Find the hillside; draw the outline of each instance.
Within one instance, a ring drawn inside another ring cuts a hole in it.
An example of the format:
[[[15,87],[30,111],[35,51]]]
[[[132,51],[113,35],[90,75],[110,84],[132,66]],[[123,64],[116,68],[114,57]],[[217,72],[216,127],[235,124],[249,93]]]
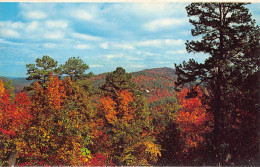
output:
[[[175,71],[174,69],[163,67],[165,68],[160,68],[148,69],[132,73],[133,80],[139,85],[141,89],[144,93],[147,98],[148,102],[151,102],[160,100],[173,95],[174,91],[174,81],[176,77],[175,75]],[[24,78],[12,78],[0,77],[3,81],[10,80],[12,81],[13,86],[16,93],[22,90],[24,86],[29,86],[32,82],[33,81],[29,81]],[[98,88],[104,83],[105,79],[106,73],[96,75],[90,79],[93,83],[94,88]]]
[[[133,79],[141,89],[147,98],[148,102],[152,102],[155,101],[160,100],[173,95],[174,91],[174,81],[176,77],[175,75],[175,71],[174,69],[163,67],[165,68],[160,68],[148,69],[132,73],[132,77]],[[90,79],[93,83],[94,88],[97,88],[102,85],[105,81],[105,79],[106,73],[102,74],[99,74]]]
[[[14,88],[14,92],[17,93],[21,91],[25,86],[28,86],[33,82],[31,81],[26,80],[26,78],[13,78],[1,77],[0,75],[0,79],[4,80],[2,81],[10,80],[12,81],[12,85]]]
[[[147,98],[148,102],[151,102],[159,100],[173,95],[174,91],[174,82],[176,77],[175,74],[175,70],[170,68],[156,68],[154,69],[149,69],[138,72],[133,73],[133,80],[139,85],[141,89],[144,93]]]

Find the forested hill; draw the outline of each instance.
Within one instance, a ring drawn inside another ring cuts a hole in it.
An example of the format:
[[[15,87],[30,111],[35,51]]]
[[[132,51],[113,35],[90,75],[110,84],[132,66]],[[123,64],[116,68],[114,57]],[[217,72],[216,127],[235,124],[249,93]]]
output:
[[[174,91],[174,81],[176,77],[175,74],[175,70],[171,68],[163,67],[165,68],[160,68],[148,69],[132,73],[132,77],[135,82],[139,85],[141,89],[144,93],[147,98],[147,102],[151,102],[163,99],[166,97],[172,96]],[[21,90],[22,90],[24,86],[29,86],[32,81],[25,80],[27,79],[25,78],[14,78],[0,77],[3,81],[10,80],[12,81],[12,84],[14,88],[15,93],[17,93]],[[105,77],[107,73],[103,73],[103,74],[96,75],[91,78],[92,79],[94,88],[97,88],[102,85],[105,81]]]
[[[144,93],[147,98],[148,102],[152,102],[155,101],[160,100],[166,97],[172,96],[174,92],[174,82],[176,77],[175,74],[175,70],[170,68],[161,68],[149,69],[133,73],[133,80],[139,85],[141,89]]]
[[[173,95],[174,89],[174,82],[176,77],[175,74],[175,70],[171,68],[163,67],[165,68],[160,68],[148,69],[132,73],[132,79],[134,80],[144,93],[147,98],[147,101],[150,102],[160,100]],[[93,85],[96,89],[97,88],[102,85],[105,81],[106,72],[105,74],[101,74],[94,76],[91,80],[93,81]]]
[[[26,80],[26,78],[9,78],[0,76],[0,79],[4,80],[2,81],[6,81],[10,80],[12,84],[12,85],[14,88],[14,92],[17,93],[21,91],[25,86],[28,86],[33,82],[31,81]]]

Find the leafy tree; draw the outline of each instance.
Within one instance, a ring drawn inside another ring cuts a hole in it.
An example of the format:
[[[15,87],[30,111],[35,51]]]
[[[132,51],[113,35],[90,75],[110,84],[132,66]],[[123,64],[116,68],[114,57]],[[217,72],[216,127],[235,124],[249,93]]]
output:
[[[78,79],[90,76],[92,75],[92,73],[86,74],[84,74],[87,69],[88,71],[89,67],[89,66],[83,62],[83,60],[78,57],[77,58],[73,57],[71,57],[66,61],[64,65],[62,65],[59,67],[62,74],[64,74],[68,76],[74,81],[76,81]]]
[[[115,71],[112,72],[107,74],[105,81],[105,84],[102,85],[101,88],[103,91],[108,92],[115,93],[118,91],[124,90],[128,90],[132,91],[137,89],[134,89],[136,86],[133,81],[132,83],[131,77],[132,78],[131,74],[125,72],[127,71],[121,67],[117,67]]]
[[[100,105],[97,107],[100,112],[100,117],[103,118],[104,127],[104,131],[107,137],[106,143],[107,147],[103,151],[107,153],[112,158],[113,162],[117,165],[147,165],[155,162],[160,154],[160,149],[159,145],[155,143],[155,137],[153,134],[153,128],[151,122],[149,118],[149,114],[146,103],[142,94],[135,88],[137,88],[131,78],[130,74],[127,74],[123,68],[119,67],[113,72],[109,73],[106,77],[106,82],[101,88],[107,92],[102,95]]]
[[[14,90],[14,87],[12,85],[12,80],[8,80],[4,81],[4,86],[5,90],[10,91],[8,92],[12,94]]]
[[[7,165],[7,161],[9,166],[14,165],[17,157],[23,152],[26,145],[26,139],[25,137],[26,133],[26,129],[29,127],[32,116],[30,112],[31,102],[28,96],[24,93],[20,93],[16,94],[14,100],[11,99],[10,91],[4,88],[4,83],[0,79],[0,152],[1,156],[0,160],[0,164]]]
[[[180,106],[180,110],[179,110],[176,118],[176,122],[180,130],[180,135],[185,144],[182,146],[182,150],[180,153],[184,159],[190,159],[189,165],[194,162],[194,160],[198,158],[198,159],[202,160],[203,156],[201,157],[201,153],[193,154],[193,150],[197,150],[201,148],[205,142],[205,137],[207,133],[211,131],[212,127],[211,124],[212,114],[207,112],[208,106],[202,104],[203,99],[203,95],[202,91],[200,87],[193,87],[190,89],[184,88],[177,94],[178,100]],[[189,156],[186,155],[191,155]],[[187,165],[189,164],[184,164]],[[193,158],[193,162],[192,161]]]
[[[42,85],[46,82],[49,75],[51,71],[53,72],[57,72],[57,61],[56,61],[52,58],[46,55],[45,55],[41,58],[37,58],[35,62],[37,63],[35,64],[28,64],[26,65],[27,71],[27,75],[30,75],[25,79],[30,80],[34,80],[38,81],[40,85]]]
[[[57,165],[61,164],[74,165],[86,165],[89,159],[91,159],[91,153],[87,148],[90,142],[89,127],[92,112],[90,99],[87,93],[68,77],[63,80],[59,80],[58,76],[54,76],[51,72],[48,77],[48,81],[46,83],[46,88],[41,87],[38,82],[35,82],[32,97],[33,106],[31,111],[34,116],[32,121],[32,125],[28,131],[27,140],[28,145],[27,154],[22,155],[24,156],[19,160],[20,163],[31,162],[35,163],[29,165],[36,165],[42,163],[50,165]]]
[[[165,99],[150,102],[148,105],[151,113],[150,118],[152,118],[152,122],[154,127],[154,132],[156,136],[156,140],[158,141],[161,146],[161,157],[160,157],[155,165],[162,166],[170,166],[183,165],[179,155],[183,148],[183,137],[181,137],[180,132],[180,131],[176,122],[176,117],[180,107],[178,103],[177,99],[175,95],[171,95],[174,97],[163,98]]]
[[[238,96],[237,91],[243,81],[251,74],[259,71],[259,57],[256,53],[256,50],[259,45],[259,28],[252,19],[248,9],[244,7],[247,4],[239,3],[192,3],[186,7],[187,12],[189,17],[192,17],[189,22],[196,27],[191,31],[193,36],[200,36],[201,39],[194,41],[187,41],[186,46],[188,52],[200,52],[209,54],[209,58],[206,59],[204,63],[198,63],[192,59],[187,63],[185,62],[181,65],[176,65],[176,73],[178,76],[177,85],[182,85],[185,83],[194,82],[198,84],[204,83],[209,92],[210,103],[211,111],[213,111],[214,119],[213,144],[217,159],[217,163],[224,164],[224,156],[227,156],[228,152],[231,154],[238,151],[236,147],[230,148],[231,143],[225,138],[232,126],[227,125],[231,118],[225,116],[233,114],[234,119],[237,115],[235,107],[237,103],[233,101],[229,98]],[[235,77],[237,73],[241,73],[240,77]],[[239,85],[237,87],[233,86],[235,82]],[[238,79],[240,79],[240,84],[238,83]]]
[[[87,164],[89,166],[111,166],[115,165],[110,161],[112,160],[109,159],[105,156],[99,153],[94,153],[92,157]]]

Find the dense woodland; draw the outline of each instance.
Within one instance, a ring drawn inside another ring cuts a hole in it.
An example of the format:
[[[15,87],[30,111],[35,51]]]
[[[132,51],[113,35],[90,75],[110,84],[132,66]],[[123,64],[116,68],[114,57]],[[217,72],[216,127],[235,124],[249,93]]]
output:
[[[195,53],[201,52],[209,55],[205,62],[199,63],[192,59],[179,65],[175,64],[175,69],[167,68],[151,69],[133,73],[127,73],[124,68],[118,67],[114,71],[98,75],[87,73],[89,66],[78,57],[72,57],[63,64],[59,63],[49,56],[45,55],[35,60],[35,64],[26,64],[28,83],[21,79],[12,81],[5,78],[0,79],[0,165],[51,165],[55,166],[64,165],[80,166],[143,165],[260,165],[258,126],[259,122],[259,78],[260,74],[259,65],[259,49],[260,31],[245,5],[241,3],[192,3],[186,7],[187,13],[194,28],[190,31],[197,41],[186,41],[187,51]]]

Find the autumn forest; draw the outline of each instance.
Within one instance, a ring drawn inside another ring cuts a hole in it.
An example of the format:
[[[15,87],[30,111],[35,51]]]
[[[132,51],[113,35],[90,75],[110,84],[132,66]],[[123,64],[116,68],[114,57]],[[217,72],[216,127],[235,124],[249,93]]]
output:
[[[173,64],[173,68],[157,68],[129,73],[120,64],[114,71],[96,75],[92,73],[88,63],[83,61],[80,57],[70,57],[63,65],[48,55],[44,55],[40,58],[35,59],[35,63],[26,65],[27,73],[26,81],[22,80],[17,81],[2,77],[0,79],[0,166],[8,165],[35,166],[141,166],[155,165],[160,166],[178,165],[182,166],[197,165],[225,166],[250,165],[260,165],[259,144],[259,95],[260,31],[259,27],[251,17],[250,12],[243,3],[191,3],[185,8],[193,26],[191,32],[195,39],[186,41],[186,48],[189,53],[203,53],[209,56],[204,62],[200,63],[192,59],[181,64]]]

